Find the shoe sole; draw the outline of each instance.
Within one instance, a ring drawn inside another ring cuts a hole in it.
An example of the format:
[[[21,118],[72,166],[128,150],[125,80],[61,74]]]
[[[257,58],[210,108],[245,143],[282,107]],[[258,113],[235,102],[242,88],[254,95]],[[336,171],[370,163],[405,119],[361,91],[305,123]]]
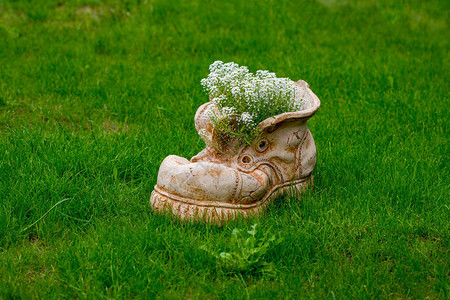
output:
[[[209,223],[223,223],[239,217],[245,217],[258,216],[262,214],[273,200],[282,195],[287,195],[300,197],[304,190],[312,187],[312,176],[275,186],[268,191],[260,201],[250,204],[237,204],[208,201],[200,201],[182,197],[168,193],[156,185],[151,195],[150,201],[152,209],[156,212],[161,213],[169,212],[183,220],[203,220]]]

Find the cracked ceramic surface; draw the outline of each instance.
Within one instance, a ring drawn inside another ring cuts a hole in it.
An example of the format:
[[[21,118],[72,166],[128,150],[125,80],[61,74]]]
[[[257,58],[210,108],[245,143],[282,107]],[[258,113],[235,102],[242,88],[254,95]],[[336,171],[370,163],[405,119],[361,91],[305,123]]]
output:
[[[219,149],[209,146],[189,160],[173,155],[166,157],[160,167],[155,187],[150,200],[153,209],[157,211],[169,211],[182,219],[204,219],[208,221],[219,223],[241,216],[258,215],[264,211],[273,199],[282,194],[290,193],[299,196],[304,189],[312,186],[312,172],[316,163],[316,150],[314,140],[307,126],[307,120],[314,115],[320,105],[320,101],[304,80],[296,82],[299,98],[304,100],[304,110],[284,113],[265,120],[258,125],[262,132],[260,139],[253,145],[242,146],[236,150],[233,146],[220,140],[208,118],[205,114],[210,103],[206,103],[199,107],[195,116],[196,130],[204,132],[201,136],[208,146],[212,141]]]

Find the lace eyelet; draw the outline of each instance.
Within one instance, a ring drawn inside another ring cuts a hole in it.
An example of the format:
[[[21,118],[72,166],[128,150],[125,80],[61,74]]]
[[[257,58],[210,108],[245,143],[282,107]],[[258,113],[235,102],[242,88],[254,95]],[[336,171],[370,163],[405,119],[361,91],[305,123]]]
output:
[[[241,160],[243,162],[241,163],[248,164],[252,162],[252,158],[250,156],[246,155],[244,155]]]
[[[256,151],[260,152],[264,152],[268,148],[269,144],[267,140],[263,139],[262,138],[256,146]]]

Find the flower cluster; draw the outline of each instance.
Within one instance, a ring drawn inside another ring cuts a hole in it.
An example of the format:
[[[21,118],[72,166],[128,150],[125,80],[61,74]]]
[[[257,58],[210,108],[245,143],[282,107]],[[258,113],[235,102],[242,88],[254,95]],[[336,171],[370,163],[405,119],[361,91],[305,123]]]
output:
[[[266,118],[290,111],[297,111],[302,109],[302,99],[296,99],[296,87],[290,79],[286,78],[277,78],[275,74],[265,70],[259,70],[254,74],[249,72],[248,68],[232,62],[224,63],[221,61],[217,61],[209,66],[210,73],[207,78],[202,79],[201,83],[204,89],[210,96],[213,106],[210,111],[209,116],[214,126],[223,132],[229,132],[236,131],[236,128],[222,128],[231,122],[225,121],[233,119],[237,121],[239,125],[238,132],[248,135],[244,138],[248,143],[255,134],[256,129],[258,124]]]

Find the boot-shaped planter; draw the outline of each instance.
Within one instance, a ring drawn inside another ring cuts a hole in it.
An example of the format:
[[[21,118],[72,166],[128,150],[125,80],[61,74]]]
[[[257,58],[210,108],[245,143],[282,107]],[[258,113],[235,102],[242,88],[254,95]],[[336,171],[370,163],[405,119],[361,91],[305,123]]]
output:
[[[316,163],[316,147],[312,136],[307,126],[307,120],[314,115],[320,105],[320,101],[304,80],[296,82],[299,98],[303,100],[304,110],[284,113],[264,120],[257,126],[263,131],[258,141],[253,145],[245,145],[233,151],[229,143],[223,143],[211,124],[206,112],[211,102],[202,104],[195,115],[195,127],[208,146],[190,160],[173,155],[166,157],[160,167],[155,187],[150,200],[153,209],[157,211],[170,211],[181,219],[202,219],[216,223],[221,223],[237,217],[261,214],[276,197],[287,193],[299,196],[305,188],[312,186],[312,172]],[[211,142],[217,146],[212,147]]]

